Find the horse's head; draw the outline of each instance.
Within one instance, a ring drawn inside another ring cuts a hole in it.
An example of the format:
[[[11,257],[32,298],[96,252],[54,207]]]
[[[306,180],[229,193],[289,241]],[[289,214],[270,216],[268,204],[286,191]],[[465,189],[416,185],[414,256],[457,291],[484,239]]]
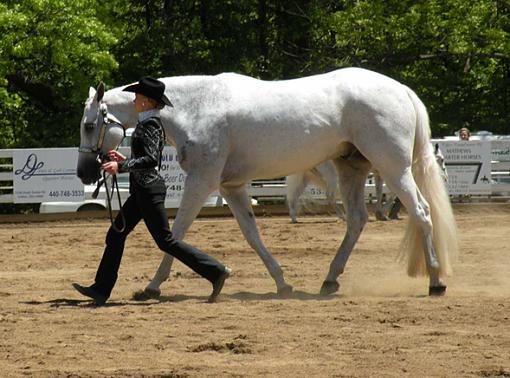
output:
[[[80,126],[80,143],[77,170],[77,175],[84,184],[91,184],[100,178],[100,168],[102,160],[110,150],[114,149],[120,144],[125,134],[124,126],[112,115],[108,113],[107,105],[103,100],[105,89],[104,84],[101,82],[96,90],[91,87],[89,91],[89,97],[86,102],[83,115]]]

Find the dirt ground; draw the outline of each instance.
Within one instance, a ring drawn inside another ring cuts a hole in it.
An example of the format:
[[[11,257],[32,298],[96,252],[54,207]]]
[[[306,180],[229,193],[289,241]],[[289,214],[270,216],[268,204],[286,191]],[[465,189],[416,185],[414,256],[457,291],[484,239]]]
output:
[[[290,299],[276,297],[274,283],[256,254],[249,248],[233,219],[199,219],[193,225],[185,240],[210,253],[230,266],[234,271],[216,305],[206,303],[211,285],[178,262],[174,263],[170,280],[162,284],[162,299],[139,302],[133,299],[133,293],[144,288],[162,258],[142,223],[128,239],[117,285],[107,306],[96,308],[72,289],[71,282],[91,284],[101,255],[108,221],[100,220],[15,224],[0,224],[0,377],[9,377],[325,377],[510,377],[510,205],[473,205],[456,206],[455,212],[460,234],[461,253],[453,276],[447,279],[448,289],[446,297],[427,297],[428,283],[425,278],[412,279],[405,276],[405,268],[395,260],[406,221],[376,222],[372,215],[340,280],[341,288],[338,294],[325,299],[317,295],[332,258],[343,236],[345,225],[332,216],[305,216],[298,225],[290,224],[288,217],[259,217],[258,222],[264,242],[282,266],[287,280],[297,291]]]

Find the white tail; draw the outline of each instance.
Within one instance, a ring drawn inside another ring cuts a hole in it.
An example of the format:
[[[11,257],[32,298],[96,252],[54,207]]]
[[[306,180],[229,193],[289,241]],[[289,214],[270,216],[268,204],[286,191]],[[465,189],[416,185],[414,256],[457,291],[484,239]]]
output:
[[[415,181],[421,193],[430,206],[430,214],[433,227],[432,231],[434,247],[440,264],[439,273],[440,277],[451,274],[452,270],[451,262],[457,256],[458,248],[457,228],[448,194],[445,185],[434,157],[430,140],[430,133],[429,120],[426,108],[419,98],[411,89],[407,90],[415,109],[417,118],[412,170]],[[409,276],[428,275],[422,240],[422,232],[418,225],[409,217],[407,228],[401,246],[402,258],[407,258],[408,264],[407,272]]]

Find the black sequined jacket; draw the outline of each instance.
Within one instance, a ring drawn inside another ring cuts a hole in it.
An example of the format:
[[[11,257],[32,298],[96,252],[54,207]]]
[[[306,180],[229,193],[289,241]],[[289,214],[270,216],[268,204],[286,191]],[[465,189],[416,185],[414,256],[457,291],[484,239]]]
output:
[[[161,121],[158,117],[150,117],[138,123],[131,137],[131,158],[118,162],[119,173],[130,172],[130,194],[135,190],[143,190],[151,192],[166,192],[165,181],[158,172],[161,156],[165,141],[165,136]]]

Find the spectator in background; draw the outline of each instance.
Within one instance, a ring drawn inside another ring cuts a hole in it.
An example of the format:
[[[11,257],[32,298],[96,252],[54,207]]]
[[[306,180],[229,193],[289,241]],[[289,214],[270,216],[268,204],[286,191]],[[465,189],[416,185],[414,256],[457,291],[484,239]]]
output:
[[[465,141],[469,141],[470,139],[470,132],[468,128],[467,128],[464,127],[459,130],[459,140]]]

